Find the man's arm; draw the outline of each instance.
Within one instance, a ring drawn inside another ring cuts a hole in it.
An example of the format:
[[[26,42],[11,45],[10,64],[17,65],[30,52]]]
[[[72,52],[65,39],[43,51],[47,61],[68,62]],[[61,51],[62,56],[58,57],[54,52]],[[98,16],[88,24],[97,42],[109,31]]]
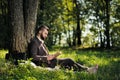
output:
[[[48,60],[47,61],[47,56],[43,56],[37,55],[38,51],[36,50],[38,50],[38,46],[37,42],[33,41],[31,44],[31,48],[30,51],[31,57],[32,57],[34,61],[40,61],[47,62]]]
[[[56,52],[55,54],[49,55],[47,56],[47,60],[51,60],[54,59],[60,55],[61,55],[61,52]]]
[[[44,56],[37,55],[38,51],[37,53],[38,46],[39,46],[37,42],[33,41],[31,44],[31,47],[30,52],[32,55],[30,56],[34,59],[32,60],[39,61],[48,62],[48,61],[53,59],[60,55],[61,53],[62,52],[58,52],[52,55],[48,55]]]

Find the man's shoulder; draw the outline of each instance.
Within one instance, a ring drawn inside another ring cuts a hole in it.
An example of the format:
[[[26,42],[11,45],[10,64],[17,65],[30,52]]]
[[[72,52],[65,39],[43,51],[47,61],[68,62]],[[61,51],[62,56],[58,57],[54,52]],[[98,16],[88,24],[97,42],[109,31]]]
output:
[[[32,41],[36,41],[37,39],[38,38],[34,37],[30,40]]]
[[[33,43],[37,43],[41,44],[41,42],[36,38],[38,37],[35,37],[31,39],[32,44]]]

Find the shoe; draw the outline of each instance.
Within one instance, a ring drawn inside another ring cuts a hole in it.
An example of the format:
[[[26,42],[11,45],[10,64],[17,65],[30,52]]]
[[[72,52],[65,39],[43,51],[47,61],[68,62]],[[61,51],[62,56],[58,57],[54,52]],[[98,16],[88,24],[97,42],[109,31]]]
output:
[[[91,73],[96,73],[98,69],[98,65],[91,67],[87,69],[88,73],[93,74]]]

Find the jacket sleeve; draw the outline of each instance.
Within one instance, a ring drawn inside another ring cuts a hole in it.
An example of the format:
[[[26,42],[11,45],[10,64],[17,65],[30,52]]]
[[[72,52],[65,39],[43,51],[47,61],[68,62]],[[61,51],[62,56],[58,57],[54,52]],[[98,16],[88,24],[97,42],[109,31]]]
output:
[[[31,56],[35,62],[36,61],[48,62],[47,57],[48,56],[43,56],[36,54],[38,53],[38,49],[39,45],[37,42],[34,41],[31,43],[31,47],[30,52]]]

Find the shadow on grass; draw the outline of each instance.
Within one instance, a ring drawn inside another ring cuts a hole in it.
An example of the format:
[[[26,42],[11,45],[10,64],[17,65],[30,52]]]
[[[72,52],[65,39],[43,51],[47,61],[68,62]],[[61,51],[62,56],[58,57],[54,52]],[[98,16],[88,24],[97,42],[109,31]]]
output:
[[[72,56],[71,52],[75,51],[74,54],[76,54],[76,57],[74,57],[78,59],[74,59],[81,64],[85,64],[89,66],[92,65],[98,64],[99,66],[98,73],[97,78],[98,76],[98,80],[119,80],[120,78],[120,50],[109,49],[105,50],[107,49],[80,49],[76,50],[71,49],[67,50],[63,50],[63,53],[68,54],[66,55],[70,54]]]

